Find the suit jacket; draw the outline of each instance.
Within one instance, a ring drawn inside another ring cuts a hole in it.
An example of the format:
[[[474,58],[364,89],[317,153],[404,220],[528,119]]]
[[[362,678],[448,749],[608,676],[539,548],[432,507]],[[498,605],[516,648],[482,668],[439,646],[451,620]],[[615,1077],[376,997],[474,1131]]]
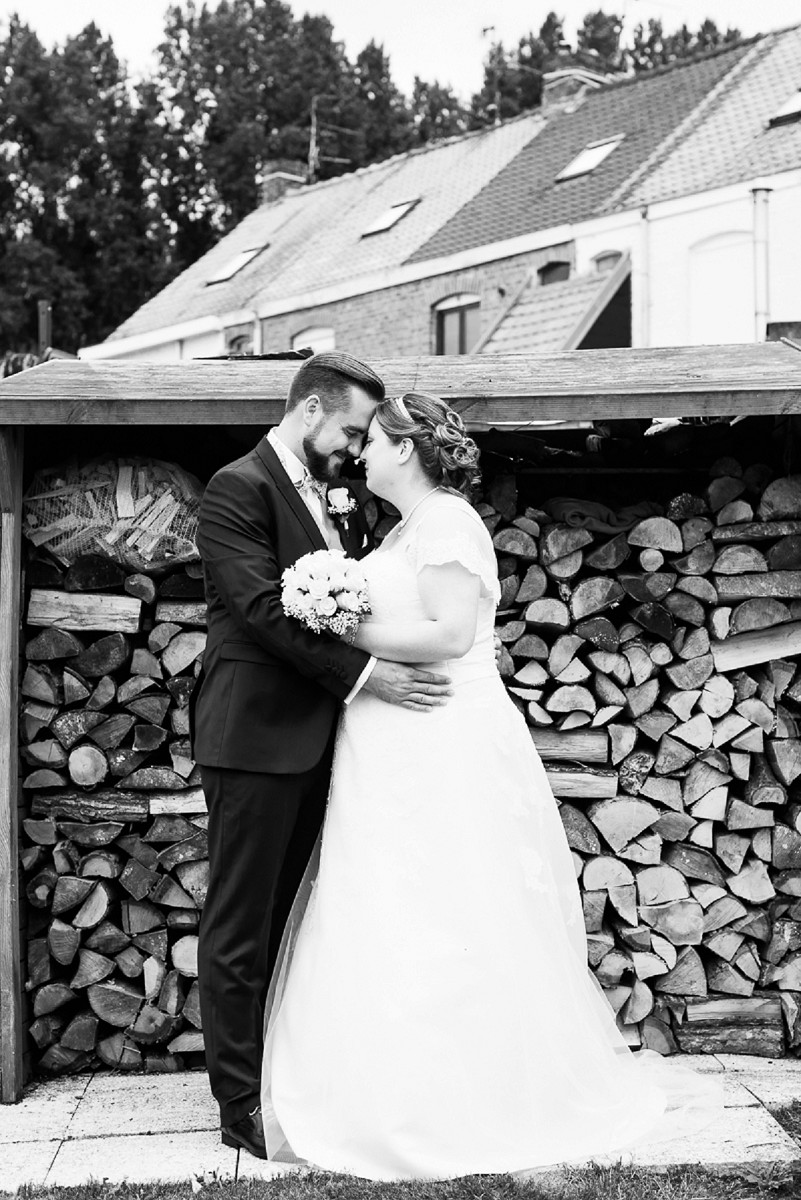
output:
[[[341,705],[369,661],[368,655],[332,636],[313,634],[282,612],[280,578],[284,569],[310,551],[327,548],[321,530],[265,437],[252,452],[219,470],[209,482],[201,506],[197,540],[203,564],[208,616],[208,637],[202,672],[191,701],[190,716],[194,757],[201,765],[255,772],[298,773],[312,768],[322,756]],[[359,558],[370,546],[369,530],[359,507],[339,530],[345,552]]]

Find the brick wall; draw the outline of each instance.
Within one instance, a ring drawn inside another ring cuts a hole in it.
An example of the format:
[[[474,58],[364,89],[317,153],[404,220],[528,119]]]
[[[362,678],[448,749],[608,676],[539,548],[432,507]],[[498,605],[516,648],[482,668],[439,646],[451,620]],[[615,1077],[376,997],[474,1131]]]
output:
[[[272,352],[288,348],[294,336],[309,326],[331,326],[335,330],[337,347],[366,358],[424,355],[435,353],[433,307],[438,301],[461,291],[480,295],[481,331],[482,335],[508,306],[528,275],[553,259],[574,260],[573,244],[566,244],[349,298],[288,314],[267,318],[262,323],[263,351]]]

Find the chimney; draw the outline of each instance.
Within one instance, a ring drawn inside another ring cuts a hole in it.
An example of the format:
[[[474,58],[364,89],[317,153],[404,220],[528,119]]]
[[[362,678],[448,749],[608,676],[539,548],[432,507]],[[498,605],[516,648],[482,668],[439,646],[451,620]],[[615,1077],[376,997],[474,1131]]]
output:
[[[577,106],[588,92],[600,88],[619,76],[605,76],[582,68],[568,67],[544,73],[541,110],[545,115],[562,110],[571,110]]]
[[[260,176],[260,201],[261,205],[271,204],[279,202],[287,192],[296,190],[307,184],[306,164],[300,160],[284,159],[278,159],[266,164]]]

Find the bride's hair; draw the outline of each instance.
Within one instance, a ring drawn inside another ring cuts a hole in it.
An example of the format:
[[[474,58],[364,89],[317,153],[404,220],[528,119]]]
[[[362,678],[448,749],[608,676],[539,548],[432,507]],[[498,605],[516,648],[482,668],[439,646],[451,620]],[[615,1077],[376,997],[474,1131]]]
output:
[[[377,406],[375,413],[377,421],[389,439],[396,443],[408,437],[413,443],[425,474],[436,484],[448,487],[468,497],[481,478],[478,468],[479,450],[475,442],[467,433],[461,416],[439,397],[423,393],[407,392],[399,398],[389,398]]]

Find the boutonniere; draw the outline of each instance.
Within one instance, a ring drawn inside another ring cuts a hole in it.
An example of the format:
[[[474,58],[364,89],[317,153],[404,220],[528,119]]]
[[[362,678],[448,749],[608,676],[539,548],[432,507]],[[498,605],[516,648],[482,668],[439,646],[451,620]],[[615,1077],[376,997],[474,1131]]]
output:
[[[341,520],[347,530],[347,518],[357,507],[356,501],[347,488],[335,488],[328,491],[327,496],[329,514],[333,519]]]

